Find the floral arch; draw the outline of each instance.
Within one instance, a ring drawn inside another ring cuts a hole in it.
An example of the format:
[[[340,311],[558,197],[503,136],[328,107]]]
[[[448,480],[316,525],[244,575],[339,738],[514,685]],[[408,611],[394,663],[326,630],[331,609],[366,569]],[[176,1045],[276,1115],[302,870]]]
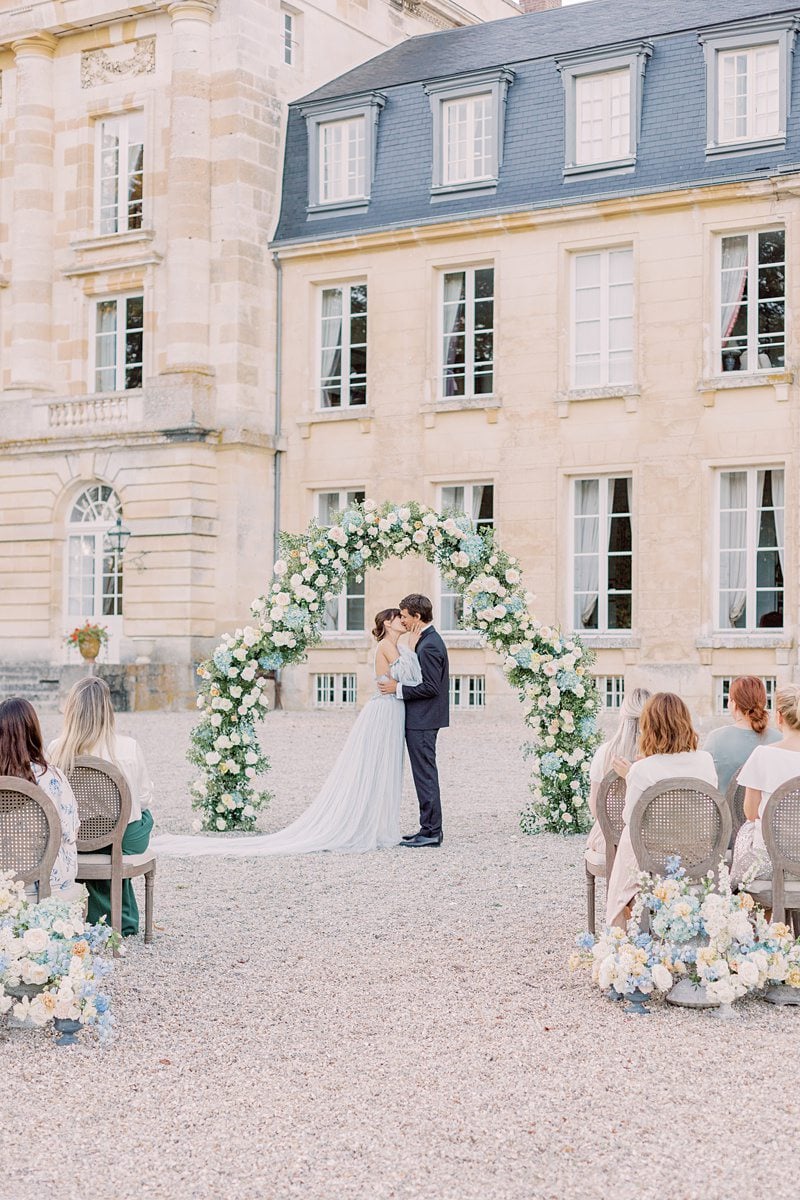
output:
[[[507,679],[518,692],[533,741],[522,748],[532,765],[531,800],[520,818],[524,832],[574,832],[584,830],[590,821],[587,801],[589,761],[596,741],[597,692],[588,671],[592,658],[579,641],[541,623],[528,611],[532,596],[524,590],[517,560],[500,549],[491,531],[477,531],[469,518],[459,513],[438,513],[416,502],[399,505],[368,500],[350,505],[328,529],[312,523],[304,535],[284,535],[270,590],[251,605],[254,623],[225,636],[210,659],[197,668],[201,681],[197,704],[203,715],[191,735],[189,758],[202,772],[192,785],[193,803],[206,830],[253,830],[258,811],[268,803],[271,793],[255,791],[255,780],[269,771],[269,762],[259,745],[255,724],[267,710],[266,673],[303,660],[309,647],[318,642],[325,603],[340,591],[349,573],[379,568],[390,558],[416,552],[435,565],[464,601],[464,624],[500,655]]]

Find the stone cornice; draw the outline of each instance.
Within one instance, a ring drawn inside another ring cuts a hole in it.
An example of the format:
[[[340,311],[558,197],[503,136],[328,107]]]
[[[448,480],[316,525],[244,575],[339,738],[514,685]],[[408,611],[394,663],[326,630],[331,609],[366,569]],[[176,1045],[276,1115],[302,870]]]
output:
[[[54,0],[45,0],[38,2],[22,4],[8,11],[0,13],[0,49],[11,49],[14,43],[31,39],[63,36],[73,33],[81,29],[106,25],[123,20],[130,21],[156,13],[168,11],[170,0],[133,0],[126,4],[116,0],[83,0],[77,11],[70,12],[68,20],[64,12],[64,5]]]

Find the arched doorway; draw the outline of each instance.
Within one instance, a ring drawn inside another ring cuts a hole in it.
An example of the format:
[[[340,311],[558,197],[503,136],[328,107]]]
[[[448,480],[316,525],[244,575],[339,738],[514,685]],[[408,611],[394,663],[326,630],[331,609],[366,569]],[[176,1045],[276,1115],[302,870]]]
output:
[[[123,615],[123,570],[121,557],[114,549],[106,536],[122,513],[121,502],[113,488],[106,484],[96,483],[85,488],[76,498],[70,508],[67,521],[66,552],[65,620],[69,630],[88,621],[106,626],[108,633],[108,644],[100,654],[106,662],[119,662]]]

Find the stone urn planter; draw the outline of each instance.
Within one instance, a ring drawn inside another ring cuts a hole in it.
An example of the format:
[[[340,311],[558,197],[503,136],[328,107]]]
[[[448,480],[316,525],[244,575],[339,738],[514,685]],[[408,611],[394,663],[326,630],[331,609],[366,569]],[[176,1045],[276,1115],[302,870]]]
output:
[[[677,1006],[695,1009],[715,1008],[719,1006],[717,1001],[709,998],[705,984],[696,983],[684,976],[675,983],[665,997],[666,1003]]]
[[[101,648],[100,638],[84,636],[79,643],[79,651],[83,659],[88,661],[92,661],[96,660]]]

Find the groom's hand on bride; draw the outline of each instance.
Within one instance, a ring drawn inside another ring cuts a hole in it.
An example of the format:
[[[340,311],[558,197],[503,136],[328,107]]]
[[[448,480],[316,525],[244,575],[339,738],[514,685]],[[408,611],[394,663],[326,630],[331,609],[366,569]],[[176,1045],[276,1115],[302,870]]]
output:
[[[397,686],[397,682],[393,679],[379,681],[378,685],[382,694],[392,694],[396,692]]]

